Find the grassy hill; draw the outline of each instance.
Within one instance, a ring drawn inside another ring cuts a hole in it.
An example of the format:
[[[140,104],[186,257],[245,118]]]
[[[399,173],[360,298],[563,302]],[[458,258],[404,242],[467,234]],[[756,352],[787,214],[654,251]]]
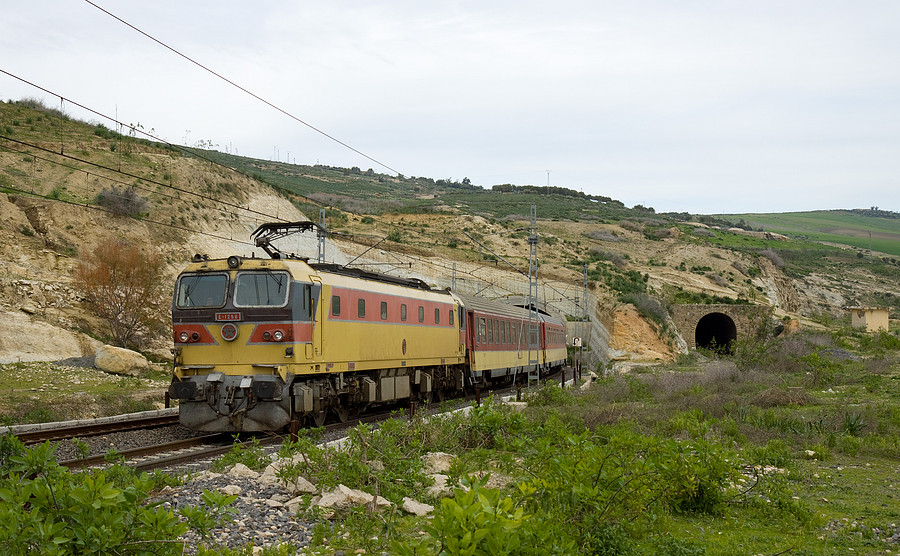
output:
[[[743,219],[752,229],[762,228],[802,239],[839,244],[900,256],[900,214],[885,211],[857,209],[763,214],[749,214],[723,215],[722,217],[735,222]]]

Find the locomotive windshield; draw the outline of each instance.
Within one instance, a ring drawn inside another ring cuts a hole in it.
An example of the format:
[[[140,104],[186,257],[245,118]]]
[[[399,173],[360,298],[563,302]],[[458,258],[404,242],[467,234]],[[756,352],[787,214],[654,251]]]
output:
[[[287,272],[240,272],[237,276],[234,297],[234,306],[239,307],[260,307],[264,306],[281,307],[287,303],[290,278]]]
[[[213,307],[222,307],[225,302],[228,278],[226,274],[203,274],[201,275],[185,275],[180,277],[176,289],[176,306],[183,309]]]

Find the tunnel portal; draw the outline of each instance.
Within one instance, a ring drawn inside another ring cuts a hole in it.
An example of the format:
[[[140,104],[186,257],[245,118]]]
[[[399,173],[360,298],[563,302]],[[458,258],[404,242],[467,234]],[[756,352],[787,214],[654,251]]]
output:
[[[731,354],[733,350],[733,345],[737,338],[737,328],[733,319],[726,314],[715,312],[706,315],[699,319],[696,326],[695,333],[695,344],[697,348],[709,349],[726,354]]]

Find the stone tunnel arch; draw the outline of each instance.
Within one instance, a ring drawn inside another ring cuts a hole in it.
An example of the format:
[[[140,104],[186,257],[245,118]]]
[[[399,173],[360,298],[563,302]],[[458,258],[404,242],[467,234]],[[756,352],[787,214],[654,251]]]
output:
[[[670,307],[670,313],[675,324],[688,349],[702,348],[709,345],[712,337],[716,337],[716,345],[720,345],[724,342],[752,337],[760,332],[762,326],[771,316],[771,308],[764,305],[742,304],[675,304]]]
[[[699,319],[694,332],[695,338],[695,345],[697,348],[710,349],[723,353],[732,353],[734,343],[737,339],[737,328],[733,319],[727,315],[719,312],[712,312]]]

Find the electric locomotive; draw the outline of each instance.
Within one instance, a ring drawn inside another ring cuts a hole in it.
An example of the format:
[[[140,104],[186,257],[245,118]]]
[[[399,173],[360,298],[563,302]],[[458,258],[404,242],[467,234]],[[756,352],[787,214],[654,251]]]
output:
[[[273,259],[237,257],[213,260],[198,254],[177,278],[172,306],[175,365],[169,396],[179,401],[180,423],[194,430],[230,432],[280,430],[297,420],[321,426],[329,413],[344,421],[368,407],[410,399],[425,401],[452,395],[468,387],[486,386],[561,367],[565,361],[565,323],[542,313],[479,298],[462,298],[447,289],[436,291],[420,280],[393,277],[335,265],[311,263],[304,259],[285,257],[268,243],[268,238],[313,225],[306,222],[263,225],[253,235]]]

